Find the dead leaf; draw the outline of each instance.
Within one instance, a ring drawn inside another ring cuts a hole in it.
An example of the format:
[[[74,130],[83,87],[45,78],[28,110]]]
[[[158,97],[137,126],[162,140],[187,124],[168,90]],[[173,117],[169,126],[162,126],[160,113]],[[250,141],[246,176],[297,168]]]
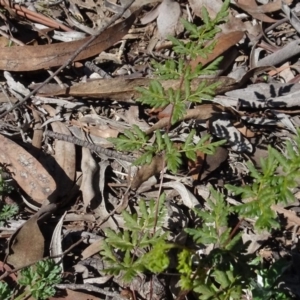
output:
[[[56,181],[57,187],[57,192],[58,196],[63,197],[67,195],[72,188],[75,179],[76,171],[76,153],[74,144],[59,140],[55,140],[55,153],[54,157],[57,164],[55,166],[54,171],[55,175],[54,177]],[[69,129],[61,122],[57,121],[50,124],[54,132],[71,135]],[[55,109],[48,105],[42,106],[45,108],[51,117],[54,117],[56,113]]]
[[[188,160],[189,174],[191,177],[192,175],[193,180],[197,180],[199,176],[200,170],[202,169],[204,161],[206,156],[203,152],[199,151],[196,151],[196,160]]]
[[[100,240],[97,240],[91,244],[86,248],[85,248],[81,254],[83,260],[88,258],[98,253],[100,253],[99,252],[103,245],[103,239],[98,239]]]
[[[5,272],[11,272],[12,270],[12,268],[7,264],[2,261],[0,261],[0,273],[1,277]],[[17,277],[15,273],[11,273],[7,276],[9,277],[4,280],[7,282],[9,280],[15,283],[17,283]]]
[[[43,69],[60,66],[66,62],[74,52],[90,39],[90,37],[77,41],[47,45],[27,46],[23,46],[19,48],[15,46],[11,47],[0,48],[0,69],[10,71],[29,71]],[[74,61],[82,60],[98,54],[111,46],[117,42],[126,34],[133,23],[139,12],[131,14],[131,16],[122,22],[110,27],[98,36],[97,39],[77,56]],[[21,50],[22,55],[19,54]]]
[[[251,138],[256,136],[260,133],[252,131],[246,126],[246,125],[239,121],[233,124],[240,133],[244,136],[248,138]]]
[[[66,289],[67,295],[63,297],[52,297],[48,299],[51,300],[75,300],[73,299],[80,300],[98,300],[99,298],[99,296],[94,296],[87,293],[75,291],[68,289]]]
[[[64,269],[64,267],[62,259],[62,255],[63,251],[62,246],[62,239],[63,239],[62,235],[62,231],[63,223],[65,219],[67,212],[65,212],[61,217],[54,230],[52,236],[50,246],[50,254],[51,256],[55,256],[54,259],[54,261],[61,267],[62,273]]]
[[[256,2],[254,0],[248,1],[235,1],[236,6],[237,6],[249,14],[254,18],[264,22],[271,23],[273,23],[279,21],[269,17],[264,13],[276,12],[275,11],[281,10],[281,8],[282,0],[279,0],[262,5],[258,6]],[[293,0],[288,0],[290,1],[286,1],[287,4],[291,4]]]
[[[34,262],[43,258],[44,252],[44,238],[40,230],[39,226],[37,222],[39,216],[40,215],[36,214],[23,224],[10,239],[11,246],[10,247],[10,252],[7,258],[7,262],[15,268],[18,268],[23,266]]]
[[[164,183],[163,182],[163,187],[167,187],[172,188],[178,192],[182,199],[183,204],[190,209],[192,209],[199,205],[199,202],[195,196],[187,189],[185,185],[178,181],[172,181]]]
[[[215,18],[216,15],[220,10],[222,6],[222,1],[220,0],[189,0],[189,3],[192,9],[195,14],[196,15],[201,18],[202,16],[202,7],[205,7],[207,10],[211,18]]]
[[[164,157],[161,155],[157,155],[152,158],[152,159],[151,163],[143,165],[137,172],[135,176],[132,181],[131,186],[132,189],[135,190],[144,182],[154,175],[158,175],[162,170],[163,166],[163,161]]]
[[[220,105],[214,104],[204,104],[200,106],[196,106],[195,108],[187,110],[186,114],[178,121],[189,120],[193,119],[196,120],[207,120],[214,116],[217,119],[219,115],[223,112],[228,110],[234,114],[236,114],[237,113],[233,110]],[[169,117],[166,117],[160,120],[149,129],[146,132],[147,136],[148,135],[155,131],[155,130],[163,128],[169,125]]]
[[[206,155],[204,162],[202,165],[202,167],[199,173],[199,181],[202,181],[214,171],[218,168],[219,168],[222,163],[228,158],[228,151],[226,148],[222,147],[218,147],[213,155]]]
[[[94,199],[96,195],[96,192],[93,185],[93,179],[96,172],[97,172],[98,166],[93,158],[89,149],[83,147],[82,150],[82,155],[81,168],[83,176],[82,181],[82,185],[81,183],[80,190],[82,191],[82,195],[85,208],[87,208],[91,203]]]
[[[272,210],[273,210],[276,212],[284,215],[284,217],[286,217],[288,222],[288,226],[286,226],[286,228],[290,228],[292,226],[297,225],[295,226],[300,226],[300,219],[296,214],[295,212],[288,210],[283,207],[274,204],[274,205],[271,206]]]
[[[282,0],[276,0],[272,2],[271,2],[258,6],[255,0],[237,0],[236,2],[237,6],[248,6],[248,8],[251,12],[256,13],[267,13],[274,12],[282,9]],[[292,4],[293,0],[285,0],[285,3],[288,5]]]
[[[233,150],[240,153],[249,152],[247,153],[252,153],[253,149],[252,145],[233,125],[228,117],[228,115],[224,114],[219,116],[214,116],[214,118],[210,119],[209,125],[210,131],[210,132],[216,136],[221,139],[225,139],[231,146],[232,150]]]
[[[192,69],[195,69],[197,65],[201,63],[204,66],[209,63],[211,62],[218,57],[227,50],[239,42],[242,38],[245,32],[241,31],[234,31],[234,32],[223,34],[217,38],[217,40],[216,44],[212,53],[208,54],[206,58],[199,56],[192,60],[190,63]]]
[[[67,95],[79,97],[108,98],[122,101],[129,102],[138,97],[139,93],[134,89],[137,87],[148,87],[152,79],[146,78],[125,79],[123,78],[112,78],[110,79],[100,79],[77,84],[68,88],[57,91],[50,94],[39,94],[42,96],[56,96]],[[208,85],[219,81],[220,85],[216,90],[216,94],[223,93],[232,89],[235,88],[236,82],[234,79],[224,76],[220,76],[215,78],[198,78],[193,80],[191,84],[191,90],[194,91],[204,80]],[[171,88],[176,89],[180,86],[180,80],[160,80],[160,82],[165,89]]]
[[[158,8],[158,12],[159,12],[157,19],[157,26],[159,34],[161,39],[165,39],[168,35],[172,35],[172,37],[175,33],[176,27],[180,17],[181,13],[181,11],[179,3],[172,0],[163,0],[163,1]]]
[[[56,190],[56,185],[53,179],[40,163],[38,160],[37,160],[20,146],[14,142],[0,134],[0,162],[5,165],[6,165],[11,174],[14,179],[23,190],[35,201],[40,204],[48,198],[51,201],[52,198],[54,198],[54,193]]]

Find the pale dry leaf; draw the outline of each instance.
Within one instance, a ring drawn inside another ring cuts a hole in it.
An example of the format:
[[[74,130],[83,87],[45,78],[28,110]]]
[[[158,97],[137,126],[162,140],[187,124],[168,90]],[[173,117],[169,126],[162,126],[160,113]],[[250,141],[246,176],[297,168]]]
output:
[[[247,4],[243,4],[239,1],[235,1],[235,5],[237,6],[246,12],[254,18],[261,21],[269,23],[273,23],[278,21],[270,17],[265,14],[267,12],[275,11],[280,9],[281,1],[282,0],[278,0],[274,2],[272,2],[272,7],[265,7],[265,5],[258,6],[255,1],[251,0]]]
[[[84,129],[92,135],[94,136],[103,137],[101,138],[117,137],[119,133],[119,131],[110,127],[110,126],[106,124],[100,116],[95,114],[87,114],[80,118],[78,122],[78,125],[84,127]]]
[[[197,199],[186,187],[186,186],[181,183],[177,181],[173,181],[169,182],[163,183],[162,187],[167,187],[175,189],[180,195],[182,199],[183,204],[187,207],[191,209],[194,208],[199,205],[199,201]]]
[[[55,197],[54,193],[56,190],[56,185],[54,180],[40,163],[39,161],[17,144],[4,136],[0,134],[0,163],[6,165],[11,175],[18,184],[25,192],[29,196],[36,202],[40,204],[48,198],[51,202]]]
[[[96,192],[93,185],[94,180],[94,176],[97,171],[98,167],[96,162],[91,154],[90,150],[86,148],[82,148],[82,159],[81,163],[82,177],[82,183],[80,187],[80,189],[82,192],[83,201],[85,208],[87,208],[95,198],[96,194]]]
[[[99,189],[101,196],[99,194],[97,198],[97,203],[95,200],[95,206],[97,207],[93,207],[93,212],[96,218],[100,220],[101,220],[102,224],[101,225],[101,229],[108,227],[112,229],[113,230],[118,230],[118,228],[116,224],[115,219],[110,217],[110,215],[106,207],[107,199],[106,194],[104,191],[105,187],[106,179],[105,173],[108,166],[109,166],[109,162],[106,160],[102,160],[99,164],[99,171],[100,169],[98,182],[99,184]]]
[[[255,235],[254,233],[244,231],[242,235],[242,239],[244,244],[248,244],[247,253],[247,254],[251,254],[255,253],[258,249],[262,247],[262,246],[270,236],[270,233],[266,232],[258,233],[256,231]]]
[[[60,265],[62,271],[63,273],[64,268],[62,258],[63,257],[58,255],[61,255],[63,253],[62,244],[62,228],[65,216],[66,216],[67,212],[65,212],[55,227],[55,228],[52,235],[50,246],[50,252],[51,256],[58,256],[53,258],[56,263]]]
[[[30,93],[30,90],[25,87],[22,83],[15,81],[10,72],[4,71],[3,75],[7,81],[7,84],[11,93],[19,100],[22,100],[23,96],[28,96],[26,95]]]
[[[288,5],[287,4],[283,2],[282,5],[282,9],[283,11],[289,19],[291,25],[295,28],[298,33],[300,33],[300,21],[295,11],[290,9]]]
[[[203,180],[208,176],[214,171],[219,168],[222,163],[227,160],[228,156],[228,152],[227,148],[223,147],[218,147],[213,155],[206,155],[205,160],[200,172],[199,177],[199,181]]]
[[[215,18],[217,14],[221,9],[223,2],[220,0],[189,0],[189,3],[195,15],[199,16],[197,17],[202,17],[202,9],[204,6],[207,10],[211,18]]]
[[[159,14],[157,18],[157,23],[158,31],[160,35],[161,39],[166,39],[168,35],[172,35],[172,37],[175,33],[176,27],[180,17],[181,13],[180,4],[172,0],[164,0],[158,8]]]
[[[81,264],[77,264],[72,267],[74,269],[75,273],[78,273],[82,275],[80,276],[84,279],[88,278],[89,274],[88,268],[85,266]]]
[[[144,131],[148,129],[149,127],[149,126],[145,120],[140,120],[139,117],[139,107],[137,106],[130,106],[128,110],[125,111],[124,116],[124,117],[128,124],[133,125],[137,125],[140,129]]]
[[[99,285],[107,283],[113,276],[114,275],[107,275],[105,276],[96,277],[92,278],[88,278],[83,280],[84,284],[97,284]]]
[[[210,131],[216,136],[221,139],[226,139],[229,143],[231,146],[232,150],[241,153],[247,152],[250,153],[253,151],[253,147],[250,143],[232,124],[229,118],[225,115],[220,115],[216,120],[211,122],[210,125]]]
[[[91,244],[82,251],[81,256],[83,260],[88,258],[98,253],[102,247],[103,243],[103,238],[102,238],[98,240],[97,240]]]
[[[144,15],[140,20],[141,24],[145,25],[153,21],[158,17],[159,13],[159,6],[157,6],[157,7]]]
[[[300,226],[300,219],[296,214],[296,213],[287,209],[286,209],[283,207],[282,206],[273,204],[271,207],[271,209],[278,213],[282,214],[286,217],[288,221],[290,226],[296,225],[299,226]],[[289,227],[289,226],[287,227],[288,229]]]
[[[54,157],[56,162],[54,169],[55,178],[57,186],[57,192],[58,196],[63,197],[67,195],[70,191],[74,183],[76,172],[76,156],[75,145],[61,140],[55,140],[55,153]],[[69,130],[64,123],[58,121],[50,123],[54,132],[71,135]],[[56,113],[54,108],[48,105],[43,106],[47,111],[51,117],[54,117]]]

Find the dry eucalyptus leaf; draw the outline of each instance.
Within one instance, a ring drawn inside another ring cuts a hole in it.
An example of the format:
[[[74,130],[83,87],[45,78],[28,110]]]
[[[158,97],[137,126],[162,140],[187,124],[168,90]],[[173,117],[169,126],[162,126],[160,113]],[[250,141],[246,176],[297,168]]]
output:
[[[75,146],[74,144],[59,140],[55,140],[55,154],[54,156],[57,164],[55,166],[55,178],[57,185],[57,194],[61,197],[65,196],[69,193],[73,186],[76,173],[76,157]],[[69,129],[61,122],[58,121],[50,123],[54,132],[71,135]],[[56,113],[55,109],[49,105],[44,105],[43,108],[45,108],[51,117],[54,117]]]
[[[77,41],[61,43],[31,46],[17,46],[0,48],[0,69],[11,71],[28,71],[46,69],[50,67],[59,66],[65,63],[74,52],[90,39],[88,36],[87,38]],[[117,42],[127,33],[140,11],[134,13],[127,19],[108,28],[98,36],[96,40],[79,54],[74,60],[77,61],[96,55],[115,44]]]
[[[163,167],[163,159],[164,159],[162,155],[157,155],[152,158],[152,161],[148,164],[143,165],[137,172],[137,173],[134,177],[131,184],[131,188],[134,190],[140,187],[143,182],[144,182],[154,175],[157,175],[162,171]]]
[[[212,133],[216,136],[221,139],[226,139],[229,143],[231,146],[232,150],[241,153],[247,152],[251,154],[253,150],[253,146],[251,144],[233,125],[229,119],[228,116],[224,115],[220,115],[215,121],[209,120],[211,121],[210,125],[210,129]]]
[[[264,22],[273,23],[278,21],[272,18],[271,18],[264,13],[267,13],[277,11],[281,9],[281,4],[282,0],[277,0],[272,2],[266,3],[268,4],[258,6],[255,0],[248,0],[246,1],[235,1],[236,6],[237,6],[248,13],[249,14],[254,18],[260,20]],[[288,3],[289,4],[292,2],[289,0]]]
[[[22,226],[11,238],[10,243],[11,244],[7,261],[9,264],[13,265],[14,268],[18,268],[43,258],[44,252],[44,238],[37,223],[37,220],[39,216],[37,213],[32,218],[27,221]]]
[[[49,94],[40,94],[43,96],[55,96],[66,95],[79,97],[106,98],[128,102],[133,102],[132,100],[136,99],[140,95],[136,89],[136,87],[148,87],[152,79],[150,78],[144,78],[126,79],[119,77],[114,78],[94,80],[80,83],[67,88],[62,89],[58,91],[54,91]],[[191,90],[195,91],[202,82],[205,81],[207,85],[217,82],[220,84],[216,89],[215,94],[223,93],[236,88],[237,83],[234,79],[224,76],[221,76],[214,78],[209,77],[205,78],[197,78],[192,80],[191,85]],[[160,82],[166,91],[170,88],[177,89],[181,86],[183,88],[184,86],[178,78],[174,80],[160,80]],[[252,70],[251,76],[253,76],[253,72]]]
[[[98,167],[96,162],[91,154],[90,150],[86,148],[82,148],[82,158],[81,165],[82,175],[83,173],[82,183],[80,189],[82,191],[82,195],[85,208],[87,208],[95,198],[96,194],[95,187],[94,189],[93,182],[94,176],[97,171]]]
[[[4,136],[0,134],[0,163],[4,164],[8,169],[10,171],[11,175],[21,188],[35,201],[41,204],[46,199],[50,197],[50,196],[54,198],[54,193],[56,190],[56,185],[54,180],[40,163],[39,161],[17,144]],[[52,201],[52,198],[48,200]]]
[[[228,157],[228,152],[227,148],[223,147],[218,147],[213,155],[206,155],[205,160],[200,173],[199,175],[199,179],[200,181],[203,180],[219,167]]]
[[[207,10],[211,18],[214,18],[221,9],[222,5],[223,2],[220,0],[189,0],[189,3],[195,15],[199,16],[197,17],[202,17],[202,7],[205,7]]]
[[[102,238],[98,240],[97,240],[91,244],[86,248],[85,248],[81,254],[82,258],[82,260],[86,259],[98,253],[102,247],[103,243],[103,238]]]
[[[50,252],[51,256],[57,256],[54,259],[55,262],[60,265],[62,272],[64,269],[63,263],[62,259],[62,256],[58,256],[59,255],[62,255],[63,251],[62,246],[62,228],[65,217],[67,213],[68,212],[65,212],[58,223],[57,224],[52,235],[52,237],[50,245]]]
[[[168,35],[174,35],[175,33],[176,27],[180,17],[181,13],[180,4],[172,0],[164,0],[158,8],[159,14],[157,18],[157,23],[158,31],[160,35],[161,39],[165,39]]]
[[[199,56],[192,60],[191,60],[190,64],[192,68],[193,69],[197,67],[200,63],[204,66],[220,56],[221,55],[227,50],[229,49],[236,44],[243,38],[244,34],[242,31],[235,31],[225,34],[221,34],[216,40],[216,44],[213,50],[210,54],[208,54],[206,58]]]
[[[173,181],[169,182],[163,183],[163,187],[167,187],[175,189],[180,195],[185,206],[191,209],[194,208],[199,205],[199,202],[195,196],[187,189],[185,185],[177,181]]]

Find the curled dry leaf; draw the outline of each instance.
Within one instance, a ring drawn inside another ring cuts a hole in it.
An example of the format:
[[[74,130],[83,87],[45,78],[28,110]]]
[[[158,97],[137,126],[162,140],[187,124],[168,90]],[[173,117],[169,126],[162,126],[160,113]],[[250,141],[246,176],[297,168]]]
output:
[[[54,192],[56,191],[56,185],[54,180],[40,163],[38,160],[37,160],[20,146],[2,135],[0,135],[0,163],[4,164],[7,168],[10,171],[11,175],[21,188],[36,202],[41,204],[47,198],[51,201],[54,196]],[[50,195],[52,199],[49,199]]]
[[[54,44],[47,45],[27,46],[22,46],[22,55],[20,55],[20,50],[17,46],[11,47],[0,48],[0,69],[11,71],[30,71],[49,68],[63,65],[68,60],[72,54],[90,39],[90,37],[78,41]],[[108,28],[102,33],[97,38],[91,45],[84,50],[76,57],[75,61],[77,61],[91,57],[96,55],[118,42],[127,32],[133,23],[139,12],[131,14],[131,16],[122,22]]]
[[[187,189],[185,185],[177,181],[173,181],[169,182],[163,183],[163,187],[167,187],[175,189],[180,195],[185,206],[191,209],[194,208],[199,205],[199,202],[195,196]]]
[[[55,256],[54,259],[55,262],[60,265],[62,272],[64,269],[64,267],[61,256],[63,252],[62,245],[62,229],[64,220],[67,212],[65,212],[58,223],[57,224],[53,232],[51,241],[50,246],[50,252],[51,256]]]
[[[69,193],[73,186],[76,173],[76,157],[75,146],[74,144],[59,140],[55,140],[55,154],[54,156],[57,164],[55,166],[54,170],[57,187],[57,195],[61,197],[65,196]],[[54,132],[70,135],[72,135],[66,125],[61,122],[52,122],[51,125]],[[52,117],[56,116],[55,115],[55,109],[48,105],[43,106]]]

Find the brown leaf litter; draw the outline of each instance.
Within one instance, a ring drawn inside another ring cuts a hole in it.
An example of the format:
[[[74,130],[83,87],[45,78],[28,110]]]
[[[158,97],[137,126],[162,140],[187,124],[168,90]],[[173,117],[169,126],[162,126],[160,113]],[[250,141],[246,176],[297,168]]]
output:
[[[268,144],[281,150],[285,140],[292,140],[300,124],[299,113],[299,21],[296,1],[258,1],[236,0],[231,4],[227,23],[220,24],[221,32],[212,42],[216,44],[214,50],[205,57],[198,57],[185,62],[195,69],[199,64],[206,66],[220,56],[225,56],[217,75],[194,79],[190,88],[193,93],[201,83],[220,83],[212,100],[189,106],[177,123],[170,125],[171,106],[152,110],[136,101],[139,95],[136,87],[147,87],[155,76],[151,60],[164,63],[166,59],[178,60],[166,35],[171,34],[185,43],[189,41],[189,35],[180,27],[180,17],[201,25],[202,7],[206,7],[211,18],[216,15],[224,1],[218,0],[156,1],[152,0],[134,1],[131,8],[124,9],[128,1],[94,1],[70,0],[45,8],[51,18],[39,10],[32,11],[27,3],[11,4],[4,0],[0,0],[0,4],[6,11],[0,18],[3,22],[0,33],[10,38],[0,50],[0,68],[2,75],[0,98],[0,165],[13,182],[15,190],[10,196],[19,205],[21,226],[12,218],[1,227],[1,242],[0,261],[4,261],[7,252],[7,262],[15,269],[44,258],[55,248],[61,254],[67,280],[57,287],[65,292],[65,299],[95,299],[103,296],[151,299],[179,299],[178,276],[138,276],[129,284],[125,284],[120,277],[108,275],[103,272],[106,265],[99,253],[105,239],[103,229],[108,227],[119,233],[126,227],[121,211],[136,212],[139,199],[156,199],[162,190],[166,193],[167,218],[164,227],[172,232],[172,240],[185,247],[188,240],[183,228],[197,224],[192,211],[196,206],[208,210],[207,200],[211,197],[209,185],[223,192],[229,205],[239,205],[241,199],[225,194],[224,184],[246,185],[249,181],[247,162],[252,161],[257,168],[261,168],[261,158],[267,157]],[[155,129],[169,135],[180,149],[192,127],[197,131],[196,139],[211,133],[213,140],[226,139],[227,143],[217,149],[215,155],[207,155],[200,151],[196,152],[196,162],[182,156],[183,164],[176,174],[166,171],[165,153],[155,153],[151,163],[138,167],[131,163],[141,155],[141,151],[122,153],[116,151],[107,139],[131,129],[135,124],[150,138],[148,143],[153,143]],[[244,243],[249,243],[247,253],[269,261],[278,256],[275,248],[281,249],[280,255],[289,255],[291,247],[296,247],[299,230],[299,187],[293,191],[296,201],[289,206],[271,205],[283,225],[276,237],[269,233],[259,233],[253,227],[253,219],[239,220],[229,218],[233,229],[237,224]],[[182,88],[182,79],[158,80],[166,90]],[[92,38],[87,36],[98,32],[102,31],[89,46],[85,47]],[[105,22],[118,19],[112,26],[105,28]],[[69,247],[68,258],[61,251]],[[152,48],[152,40],[162,44]],[[299,298],[300,292],[294,287],[293,291]],[[49,246],[49,235],[55,245]],[[204,245],[209,253],[211,245]],[[2,276],[9,275],[0,269]],[[43,212],[47,213],[48,218],[43,218]],[[65,41],[70,36],[73,41]]]

